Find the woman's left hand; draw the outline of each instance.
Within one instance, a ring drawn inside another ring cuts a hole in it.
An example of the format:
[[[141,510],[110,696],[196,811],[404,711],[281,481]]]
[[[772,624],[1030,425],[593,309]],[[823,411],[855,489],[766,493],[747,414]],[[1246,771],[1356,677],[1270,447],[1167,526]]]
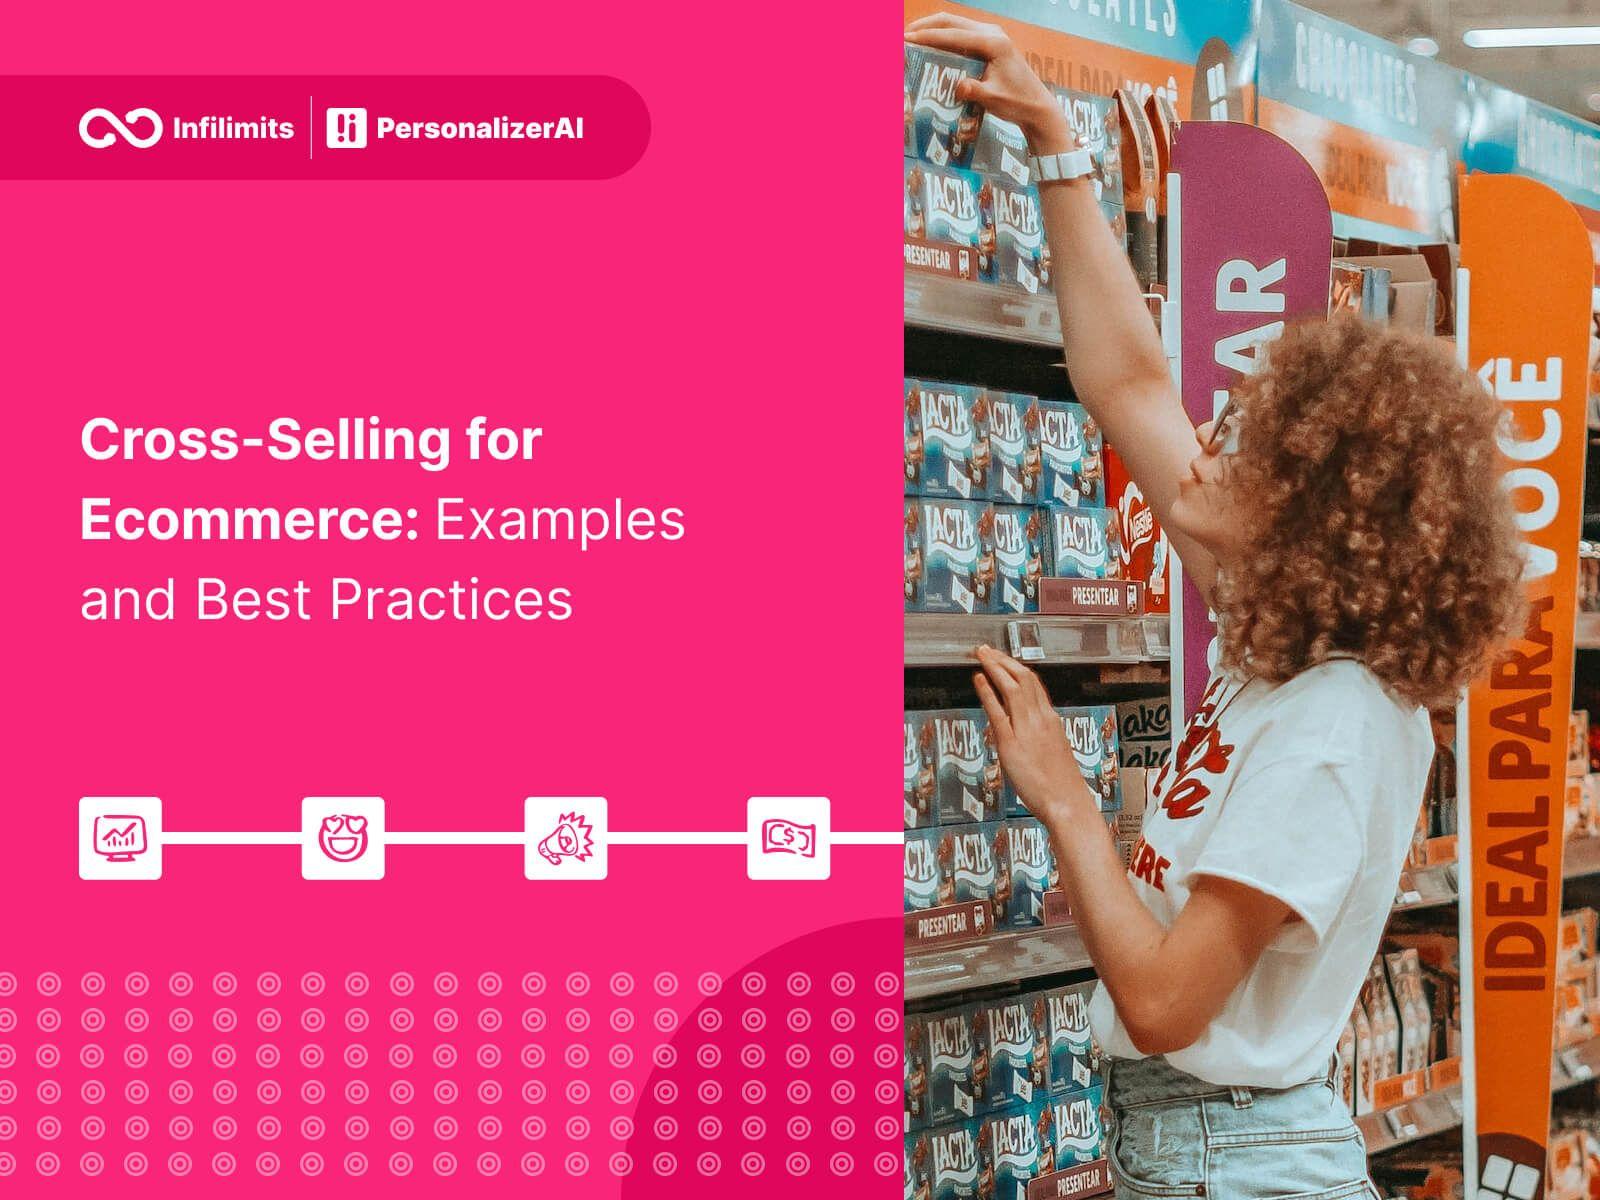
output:
[[[1035,816],[1048,823],[1053,817],[1069,814],[1085,804],[1096,809],[1064,731],[1063,722],[1036,674],[1013,658],[987,646],[980,646],[976,652],[982,671],[974,676],[976,690],[993,730],[1002,768],[1024,804]]]

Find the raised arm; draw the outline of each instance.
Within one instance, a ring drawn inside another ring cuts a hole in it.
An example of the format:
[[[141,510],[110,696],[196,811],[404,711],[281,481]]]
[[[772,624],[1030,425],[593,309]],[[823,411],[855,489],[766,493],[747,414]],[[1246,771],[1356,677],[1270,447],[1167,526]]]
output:
[[[1211,594],[1216,566],[1209,552],[1174,528],[1168,516],[1196,450],[1194,430],[1175,391],[1161,345],[1128,260],[1113,237],[1086,178],[1040,186],[1041,216],[1054,263],[1053,282],[1061,319],[1066,363],[1075,393],[1115,447],[1172,541],[1186,571],[1205,595]],[[1020,126],[1036,156],[1070,151],[1078,145],[1072,125],[1001,27],[940,13],[911,23],[905,35],[907,41],[985,60],[990,65],[981,80],[962,80],[957,94]]]

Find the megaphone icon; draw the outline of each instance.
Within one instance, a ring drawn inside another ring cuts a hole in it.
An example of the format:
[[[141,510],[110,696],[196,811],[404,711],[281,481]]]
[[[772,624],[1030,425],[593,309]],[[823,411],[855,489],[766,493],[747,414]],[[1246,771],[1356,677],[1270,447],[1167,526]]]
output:
[[[540,842],[536,848],[539,854],[553,865],[558,865],[567,858],[580,862],[588,860],[593,852],[592,826],[581,814],[569,813],[560,815],[556,828]]]

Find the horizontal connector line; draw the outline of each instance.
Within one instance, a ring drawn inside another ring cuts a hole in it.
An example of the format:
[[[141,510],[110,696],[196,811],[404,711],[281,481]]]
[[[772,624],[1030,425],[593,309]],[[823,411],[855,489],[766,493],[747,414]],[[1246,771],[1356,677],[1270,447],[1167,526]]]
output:
[[[383,840],[390,845],[524,845],[529,837],[525,832],[519,831],[387,831]],[[166,845],[298,845],[303,839],[298,831],[165,831],[159,836]],[[744,831],[610,831],[607,841],[614,845],[745,845],[749,838]],[[885,831],[839,831],[831,834],[834,845],[901,845],[903,833]]]
[[[891,845],[898,846],[904,844],[904,833],[887,831],[835,831],[831,834],[833,845]]]
[[[613,845],[744,845],[749,840],[745,831],[680,831],[626,832],[613,830],[608,833],[608,842]]]
[[[163,830],[159,839],[167,845],[299,845],[302,836],[296,831],[287,832],[215,831],[181,831]]]
[[[389,845],[523,845],[528,836],[522,831],[388,831],[383,838]]]

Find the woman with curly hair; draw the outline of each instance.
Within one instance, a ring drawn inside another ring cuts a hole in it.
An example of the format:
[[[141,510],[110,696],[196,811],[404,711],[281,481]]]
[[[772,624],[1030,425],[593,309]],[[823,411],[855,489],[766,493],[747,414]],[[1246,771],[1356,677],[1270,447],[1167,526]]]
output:
[[[1382,937],[1435,749],[1427,709],[1451,706],[1521,621],[1521,560],[1510,504],[1498,484],[1495,402],[1440,344],[1348,318],[1289,327],[1215,420],[1194,430],[1184,413],[1128,263],[1107,229],[1087,179],[1040,183],[1041,212],[1052,253],[1068,368],[1076,394],[1123,455],[1184,565],[1219,617],[1220,663],[1168,764],[1152,778],[1144,835],[1128,868],[1116,853],[1038,677],[1003,653],[980,647],[975,685],[995,732],[1001,764],[1021,798],[1047,828],[1079,928],[1101,980],[1091,1006],[1094,1033],[1108,1058],[1107,1149],[1120,1196],[1360,1196],[1370,1188],[1361,1136],[1334,1089],[1333,1052]],[[1073,129],[1001,28],[941,14],[911,24],[907,40],[987,60],[984,78],[962,82],[960,95],[1021,126],[1036,157],[1075,150]]]

